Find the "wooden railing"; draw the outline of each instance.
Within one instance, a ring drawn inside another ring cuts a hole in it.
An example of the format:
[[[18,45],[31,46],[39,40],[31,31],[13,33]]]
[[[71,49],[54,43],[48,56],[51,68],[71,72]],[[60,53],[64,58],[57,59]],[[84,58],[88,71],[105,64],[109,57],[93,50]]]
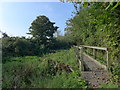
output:
[[[96,49],[100,50],[104,50],[106,53],[106,63],[107,71],[109,66],[108,59],[108,49],[106,47],[102,47],[90,46],[81,45],[79,46],[73,46],[75,47],[76,55],[77,59],[78,57],[79,69],[80,67],[81,71],[84,71],[83,58],[84,47],[85,48],[89,48],[93,49],[93,54],[95,58],[96,56]]]

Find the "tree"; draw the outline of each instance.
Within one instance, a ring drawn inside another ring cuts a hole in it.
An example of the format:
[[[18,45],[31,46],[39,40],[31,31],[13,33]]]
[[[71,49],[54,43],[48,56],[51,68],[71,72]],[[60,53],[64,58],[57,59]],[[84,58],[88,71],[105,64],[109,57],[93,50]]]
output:
[[[33,36],[33,40],[34,39],[40,44],[38,45],[43,45],[43,47],[48,47],[53,40],[54,38],[53,39],[53,34],[57,31],[58,27],[53,25],[56,23],[50,21],[48,17],[44,16],[38,16],[32,23],[29,29],[29,32],[31,32],[27,34],[31,34]]]
[[[7,33],[5,33],[0,30],[0,32],[2,36],[2,38],[4,38],[9,37]]]
[[[9,37],[6,33],[2,33],[3,37],[4,38]]]
[[[16,39],[15,37],[5,37],[7,38],[2,38],[2,54],[3,58],[7,56],[14,56],[15,52],[14,51],[15,46],[13,45]]]
[[[31,47],[31,42],[25,38],[18,38],[20,37],[16,38],[16,40],[13,45],[14,45],[15,48],[14,49],[15,53],[19,56],[31,55],[31,50],[32,52]],[[33,49],[33,48],[32,47],[32,49]]]

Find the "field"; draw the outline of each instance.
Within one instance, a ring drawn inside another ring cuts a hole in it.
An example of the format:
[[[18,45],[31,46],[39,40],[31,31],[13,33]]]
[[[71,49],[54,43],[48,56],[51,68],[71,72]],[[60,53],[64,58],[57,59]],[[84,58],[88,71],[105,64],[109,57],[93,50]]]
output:
[[[60,50],[55,53],[51,53],[43,56],[44,57],[33,56],[15,57],[7,57],[3,60],[7,60],[6,61],[3,65],[3,88],[87,88],[86,83],[80,76],[80,72],[77,66],[76,62],[76,58],[74,54],[74,48],[67,50]],[[71,72],[67,72],[67,70],[63,67],[66,65],[68,65],[74,68],[75,69]],[[57,64],[56,68],[53,64],[52,67],[49,62],[50,60],[53,61],[55,61]],[[62,68],[62,70],[60,69],[58,68]]]

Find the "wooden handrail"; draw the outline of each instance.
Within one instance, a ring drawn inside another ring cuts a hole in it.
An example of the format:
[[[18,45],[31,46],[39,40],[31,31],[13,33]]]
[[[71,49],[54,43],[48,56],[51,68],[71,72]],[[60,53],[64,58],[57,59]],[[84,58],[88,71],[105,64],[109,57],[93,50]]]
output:
[[[106,47],[102,47],[90,46],[80,45],[80,47],[83,47],[96,49],[103,50],[107,51],[107,48]]]
[[[103,50],[106,52],[106,58],[107,64],[106,62],[107,66],[107,71],[109,66],[109,65],[108,61],[109,63],[108,59],[109,61],[108,54],[108,48],[104,47],[100,47],[92,46],[81,45],[79,46],[73,46],[80,49],[80,55],[81,59],[79,60],[81,63],[82,68],[81,66],[82,71],[83,70],[85,69],[82,69],[83,67],[83,59],[82,61],[83,57],[82,54],[83,56],[83,49],[86,48],[90,48],[94,49]],[[94,53],[95,53],[95,52],[94,51]]]

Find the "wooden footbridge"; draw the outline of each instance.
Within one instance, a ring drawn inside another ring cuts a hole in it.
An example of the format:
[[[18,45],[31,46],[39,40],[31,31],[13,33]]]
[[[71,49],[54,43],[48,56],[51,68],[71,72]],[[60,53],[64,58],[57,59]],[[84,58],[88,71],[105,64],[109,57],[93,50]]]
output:
[[[103,47],[87,46],[82,45],[80,46],[74,46],[75,48],[76,56],[78,60],[78,64],[81,71],[81,74],[84,79],[88,82],[88,86],[94,88],[99,88],[101,84],[105,83],[107,84],[111,81],[109,80],[110,78],[110,74],[108,72],[109,65],[108,60],[109,60],[108,57],[108,49]],[[104,65],[99,62],[94,58],[93,58],[85,53],[86,48],[87,49],[92,49],[94,57],[96,57],[96,52],[97,48],[99,50],[101,50],[105,52],[106,60],[106,64]]]

